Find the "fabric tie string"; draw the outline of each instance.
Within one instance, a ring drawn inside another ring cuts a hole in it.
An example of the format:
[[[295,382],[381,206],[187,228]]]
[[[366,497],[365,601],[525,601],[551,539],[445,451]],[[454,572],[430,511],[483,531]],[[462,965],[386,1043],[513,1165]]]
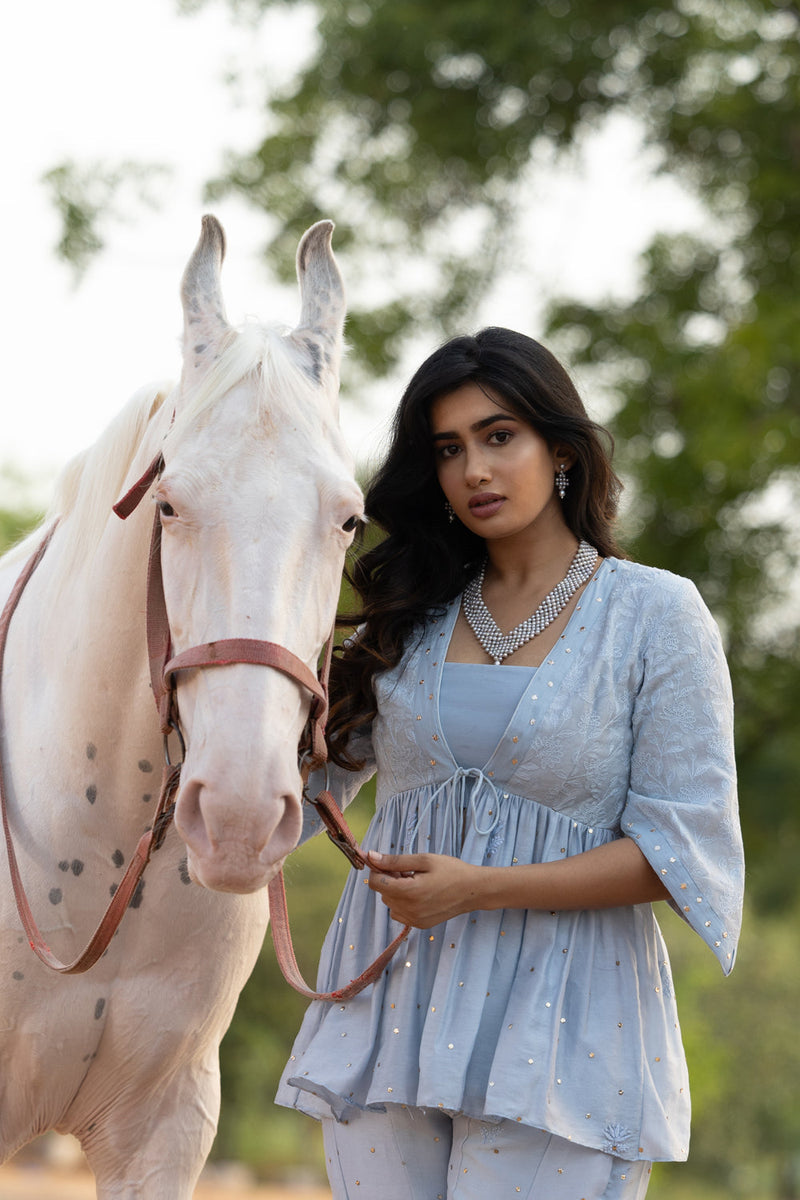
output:
[[[493,782],[481,769],[473,767],[458,767],[453,774],[436,788],[418,814],[403,852],[410,853],[416,840],[421,823],[439,797],[444,795],[448,802],[447,815],[458,821],[463,830],[466,818],[470,816],[474,832],[480,836],[490,836],[499,821],[499,795]],[[475,799],[476,786],[482,786],[488,789],[493,797],[492,818],[488,826],[484,828],[479,825]],[[468,790],[470,782],[473,786]]]

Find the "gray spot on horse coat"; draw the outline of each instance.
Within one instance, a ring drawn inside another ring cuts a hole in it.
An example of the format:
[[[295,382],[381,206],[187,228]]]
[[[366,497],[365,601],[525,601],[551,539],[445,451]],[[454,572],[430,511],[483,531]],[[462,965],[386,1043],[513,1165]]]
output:
[[[118,887],[117,883],[111,883],[109,890],[109,894],[113,897]]]
[[[86,747],[86,755],[89,760],[93,760],[96,756],[97,750],[96,746],[92,743],[88,743]]]
[[[142,801],[146,803],[150,802],[152,799],[152,793],[144,793],[142,796]]]
[[[15,980],[20,981],[24,979],[24,974],[19,971],[14,971],[12,977]]]
[[[94,1017],[96,1021],[101,1017],[105,1007],[105,999],[102,998],[97,1000],[94,1011]]]
[[[145,773],[150,773],[153,769],[152,764],[147,760],[143,759],[138,762],[139,770]]]
[[[137,909],[141,906],[145,884],[144,880],[140,879],[135,890],[128,907],[132,909]]]
[[[84,863],[80,860],[74,859],[70,865],[73,875],[77,877],[81,874],[84,868]]]
[[[52,888],[49,893],[49,899],[52,905],[57,905],[61,903],[63,896],[61,889],[57,888]]]
[[[67,860],[63,860],[58,863],[58,868],[63,872],[68,872],[70,864]]]
[[[88,786],[85,793],[86,797],[90,804],[94,804],[96,800],[97,794],[97,786],[93,784]]]
[[[117,868],[121,867],[124,862],[124,856],[121,850],[117,849],[112,856],[112,861]]]
[[[201,343],[194,346],[194,352],[198,354],[202,354],[206,350],[207,346],[205,343]]]
[[[182,883],[187,885],[191,884],[191,878],[188,869],[188,862],[185,856],[178,864],[179,875]]]

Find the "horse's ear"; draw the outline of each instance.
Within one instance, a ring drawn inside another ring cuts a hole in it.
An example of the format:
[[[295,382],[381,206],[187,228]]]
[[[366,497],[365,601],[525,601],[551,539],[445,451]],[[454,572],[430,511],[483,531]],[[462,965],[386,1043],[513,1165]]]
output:
[[[343,335],[346,307],[343,281],[331,248],[331,240],[334,224],[329,220],[322,220],[308,229],[299,243],[296,264],[301,296],[301,309],[300,322],[291,336],[302,352],[309,373],[316,382],[326,383],[338,391],[338,374],[343,348]]]
[[[226,246],[224,230],[218,220],[209,214],[202,217],[202,228],[200,238],[186,267],[181,286],[181,295],[184,317],[183,358],[183,383],[192,382],[205,372],[218,355],[220,341],[230,329],[225,316],[220,284],[220,274]]]

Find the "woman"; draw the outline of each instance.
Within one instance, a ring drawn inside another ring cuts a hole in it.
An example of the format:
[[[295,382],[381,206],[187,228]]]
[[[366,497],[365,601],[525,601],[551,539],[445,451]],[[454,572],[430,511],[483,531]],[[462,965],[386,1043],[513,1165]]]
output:
[[[646,1192],[651,1162],[688,1156],[689,1094],[668,958],[650,903],[666,899],[701,936],[730,972],[740,923],[742,863],[736,808],[729,681],[717,629],[691,582],[623,559],[612,533],[619,488],[601,430],[590,421],[566,372],[542,345],[509,330],[489,329],[447,343],[421,366],[401,399],[390,450],[367,496],[367,512],[386,532],[385,540],[360,558],[353,573],[365,623],[335,665],[329,745],[344,802],[377,767],[377,808],[367,836],[371,874],[351,873],[323,951],[318,987],[328,990],[355,978],[405,922],[413,932],[379,981],[348,1003],[310,1005],[277,1099],[321,1119],[333,1196],[402,1200],[519,1196],[549,1200],[637,1200]]]

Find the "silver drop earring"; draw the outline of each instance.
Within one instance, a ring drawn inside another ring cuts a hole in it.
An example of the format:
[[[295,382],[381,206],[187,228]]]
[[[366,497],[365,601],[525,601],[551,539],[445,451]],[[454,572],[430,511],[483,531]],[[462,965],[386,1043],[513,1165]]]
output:
[[[569,484],[569,481],[564,468],[565,464],[561,464],[555,478],[555,486],[561,500],[563,501],[565,496],[566,490]]]
[[[445,500],[445,511],[447,515],[448,521],[451,525],[453,522],[455,517],[455,513],[449,500]]]

